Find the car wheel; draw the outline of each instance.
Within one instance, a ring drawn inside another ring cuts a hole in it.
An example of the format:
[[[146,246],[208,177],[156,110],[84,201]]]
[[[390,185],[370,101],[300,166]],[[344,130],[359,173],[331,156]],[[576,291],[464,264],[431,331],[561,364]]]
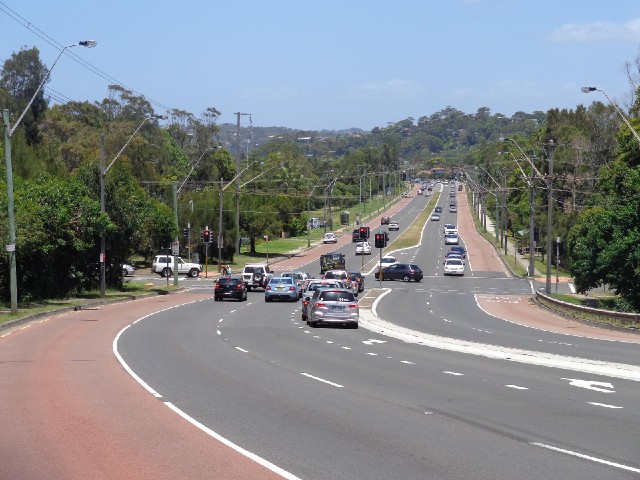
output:
[[[162,276],[165,277],[170,277],[172,274],[172,272],[170,268],[166,268],[166,266],[162,271]]]
[[[403,277],[403,281],[405,282],[409,282],[410,281],[410,277],[408,275],[404,275]]]
[[[199,270],[195,268],[194,268],[190,270],[189,275],[192,278],[194,278],[198,276],[199,274]]]
[[[122,272],[122,276],[125,277],[126,277],[128,273],[126,269],[123,269]]]
[[[265,296],[265,302],[270,302],[271,300],[269,297]]]
[[[419,283],[421,280],[422,279],[415,279],[414,278],[415,282]]]
[[[220,298],[216,296],[214,297],[214,301],[216,301],[216,302],[220,300]]]

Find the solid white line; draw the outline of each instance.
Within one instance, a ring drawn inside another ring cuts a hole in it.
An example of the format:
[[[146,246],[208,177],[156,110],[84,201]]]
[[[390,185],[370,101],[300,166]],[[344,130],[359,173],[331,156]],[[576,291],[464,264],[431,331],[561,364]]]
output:
[[[343,388],[343,386],[339,384],[331,382],[322,378],[311,375],[307,373],[299,373],[302,375],[315,380],[334,386],[338,388]]]
[[[243,448],[227,439],[194,419],[179,409],[169,402],[164,402],[167,407],[168,407],[184,419],[208,435],[241,454],[288,480],[300,480],[300,478],[287,471],[286,471],[263,458]]]
[[[117,349],[117,343],[120,337],[125,330],[131,327],[132,324],[128,325],[119,332],[113,340],[112,347],[114,354],[120,363],[127,372],[144,388],[156,398],[162,398],[162,395],[161,395],[153,389],[136,374],[127,364],[119,353]]]
[[[637,473],[640,473],[640,469],[608,461],[594,457],[582,454],[568,450],[559,448],[544,444],[535,442],[530,442],[530,445],[536,446],[547,449],[570,455],[589,460],[595,462],[629,471]]]
[[[235,347],[234,348],[244,353],[249,353],[249,351],[241,348],[237,346]]]
[[[594,402],[586,402],[589,404],[596,406],[600,406],[605,408],[616,409],[623,409],[623,407],[606,404]]]

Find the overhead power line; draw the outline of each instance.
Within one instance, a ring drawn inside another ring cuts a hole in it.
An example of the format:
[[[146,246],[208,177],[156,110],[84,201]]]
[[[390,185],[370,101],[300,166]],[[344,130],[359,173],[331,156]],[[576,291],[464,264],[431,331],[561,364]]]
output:
[[[83,59],[71,50],[66,50],[64,54],[83,67],[109,83],[117,85],[143,98],[153,105],[165,111],[170,111],[169,107],[159,102],[152,99],[119,81],[107,73]],[[0,0],[0,11],[1,11],[45,42],[57,50],[62,50],[65,46],[34,25],[29,21],[13,10],[7,5]]]

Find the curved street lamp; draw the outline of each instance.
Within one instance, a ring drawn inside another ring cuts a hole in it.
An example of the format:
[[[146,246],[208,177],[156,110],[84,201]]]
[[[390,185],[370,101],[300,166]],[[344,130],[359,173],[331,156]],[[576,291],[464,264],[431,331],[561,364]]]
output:
[[[596,87],[582,87],[581,90],[584,93],[589,93],[594,91],[598,91],[604,94],[608,100],[628,127],[638,142],[640,144],[640,136],[636,130],[632,126],[624,114],[620,110],[616,104],[607,94],[605,91]]]
[[[100,138],[101,144],[100,167],[100,205],[101,213],[105,213],[105,179],[106,175],[116,161],[120,156],[131,141],[146,122],[152,119],[167,119],[166,115],[150,115],[142,121],[124,145],[111,161],[105,169],[104,163],[104,134]],[[103,231],[101,235],[100,256],[99,260],[100,264],[100,296],[104,298],[106,291],[105,277],[106,249],[106,239]],[[177,269],[174,264],[174,270],[177,276]]]
[[[11,137],[27,112],[38,94],[44,85],[49,79],[51,72],[62,55],[68,49],[77,46],[82,46],[90,48],[97,46],[97,42],[93,40],[87,40],[66,46],[62,49],[45,76],[40,83],[26,107],[17,120],[12,128],[10,125],[8,108],[3,110],[3,121],[5,133],[4,137],[7,187],[8,221],[8,242],[6,249],[9,254],[10,274],[10,294],[11,314],[17,313],[17,283],[16,260],[16,240],[15,223],[12,167],[11,148]]]

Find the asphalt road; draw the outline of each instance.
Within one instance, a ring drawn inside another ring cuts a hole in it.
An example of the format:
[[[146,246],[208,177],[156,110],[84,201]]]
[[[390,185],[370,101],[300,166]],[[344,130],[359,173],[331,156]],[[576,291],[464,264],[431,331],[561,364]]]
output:
[[[628,380],[637,372],[616,364],[637,364],[637,337],[624,337],[627,342],[598,340],[583,327],[571,325],[573,335],[559,335],[537,325],[517,325],[521,319],[500,320],[480,309],[475,299],[488,296],[507,303],[531,294],[529,283],[511,278],[471,228],[461,193],[457,223],[470,255],[464,278],[442,277],[442,226],[453,216],[428,224],[420,246],[396,252],[400,261],[416,261],[427,275],[421,283],[383,282],[385,295],[363,314],[361,329],[311,328],[300,321],[300,303],[265,302],[262,292],[250,292],[248,302],[215,302],[201,281],[188,293],[134,303],[130,308],[105,307],[103,311],[73,313],[0,338],[0,428],[5,433],[0,445],[0,478],[249,478],[356,479],[532,479],[638,478],[640,472],[638,433],[640,382]],[[402,202],[392,216],[404,228],[424,207],[428,199],[419,196]],[[608,376],[554,365],[577,356],[608,365]],[[354,257],[350,238],[344,238],[335,246],[320,246],[315,252],[335,250],[348,254],[347,268],[356,269],[363,259]],[[318,261],[309,254],[275,266],[278,271],[308,264],[305,270],[317,274]],[[535,363],[537,351],[557,362],[545,367]],[[368,295],[379,294],[378,282],[368,277]],[[492,350],[513,348],[513,356],[494,356]],[[465,354],[446,344],[443,337],[454,338]]]
[[[207,300],[154,316],[129,328],[118,344],[128,365],[156,391],[191,418],[298,477],[307,479],[452,478],[633,478],[639,474],[637,433],[640,386],[637,382],[429,348],[366,331],[330,328],[312,329],[300,321],[299,304],[279,303],[264,305],[262,293],[255,292],[247,303],[212,304]],[[524,296],[532,292],[527,282],[509,277],[502,269],[473,270],[473,247],[469,246],[471,267],[463,278],[442,277],[442,225],[454,216],[446,213],[440,224],[429,223],[420,247],[397,252],[399,259],[419,263],[428,275],[422,283],[383,282],[391,291],[378,306],[377,315],[396,324],[419,331],[476,342],[632,364],[637,345],[568,337],[504,322],[482,312],[476,305],[473,293]],[[423,209],[427,200],[418,196],[394,217],[404,226]],[[356,268],[363,259],[353,256],[351,242],[334,248],[348,255],[347,268]],[[474,235],[460,226],[463,239]],[[368,277],[368,288],[379,284]],[[314,262],[306,268],[313,273]]]

